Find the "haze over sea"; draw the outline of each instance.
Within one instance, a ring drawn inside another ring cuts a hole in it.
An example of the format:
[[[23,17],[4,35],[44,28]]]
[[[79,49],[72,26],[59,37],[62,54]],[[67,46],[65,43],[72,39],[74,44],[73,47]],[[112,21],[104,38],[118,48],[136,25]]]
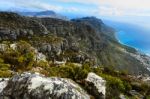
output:
[[[147,53],[145,54],[150,55],[150,22],[149,17],[114,17],[116,18],[103,17],[104,23],[105,23],[110,26],[116,29],[116,36],[120,42],[126,45],[131,46],[137,49],[142,52]]]

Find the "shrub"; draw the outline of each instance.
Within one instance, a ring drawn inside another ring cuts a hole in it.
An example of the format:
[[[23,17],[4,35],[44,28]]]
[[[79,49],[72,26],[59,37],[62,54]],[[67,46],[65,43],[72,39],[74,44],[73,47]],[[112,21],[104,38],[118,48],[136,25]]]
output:
[[[17,46],[16,50],[9,48],[10,49],[0,53],[0,57],[4,60],[5,63],[10,64],[11,64],[11,69],[15,71],[22,71],[31,69],[33,65],[34,61],[34,53],[33,49],[34,50],[31,46],[31,45],[24,41],[20,41],[16,43],[16,47]]]
[[[4,60],[0,58],[0,70],[4,70],[2,71],[9,70],[10,69],[10,65],[5,63],[4,64]]]
[[[36,68],[37,67],[40,67],[46,69],[48,66],[49,65],[47,61],[41,61],[43,60],[39,61],[34,64]]]
[[[111,76],[106,74],[102,74],[99,76],[102,76],[107,82],[106,87],[107,85],[107,90],[108,94],[107,92],[108,96],[112,94],[116,94],[116,96],[119,96],[120,93],[125,91],[125,89],[124,82],[120,79],[116,77]]]
[[[0,70],[0,77],[5,78],[13,76],[12,75],[12,74],[9,70],[5,70],[5,71]]]
[[[11,75],[10,69],[10,65],[5,63],[4,64],[4,60],[0,58],[0,77],[10,77]]]
[[[89,71],[89,67],[85,65],[85,66],[80,67],[73,64],[72,63],[68,63],[66,66],[54,67],[50,67],[48,71],[49,71],[50,76],[56,76],[66,78],[70,78],[75,81],[85,79],[86,78]]]

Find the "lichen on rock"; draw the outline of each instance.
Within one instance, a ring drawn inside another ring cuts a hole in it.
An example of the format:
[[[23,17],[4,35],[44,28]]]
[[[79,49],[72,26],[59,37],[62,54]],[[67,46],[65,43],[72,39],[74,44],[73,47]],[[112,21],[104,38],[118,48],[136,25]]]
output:
[[[42,75],[36,73],[32,74],[33,73],[27,73],[27,72],[20,75],[17,75],[11,78],[8,82],[8,83],[5,88],[1,90],[0,95],[0,99],[2,99],[5,97],[7,97],[7,99],[42,99],[90,99],[90,96],[78,85],[73,81],[69,79],[54,77],[49,77],[49,78]]]
[[[105,87],[106,81],[104,79],[94,73],[90,72],[87,77],[86,80],[88,88],[91,88],[88,90],[92,91],[90,93],[96,97],[101,99],[105,98],[105,95],[106,91],[105,93],[106,89],[106,85]]]

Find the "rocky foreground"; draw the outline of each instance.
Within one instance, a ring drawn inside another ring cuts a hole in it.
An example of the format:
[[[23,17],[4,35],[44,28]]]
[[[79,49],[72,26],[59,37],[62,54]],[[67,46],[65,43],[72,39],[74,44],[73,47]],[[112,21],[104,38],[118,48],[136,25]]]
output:
[[[25,73],[15,75],[11,78],[1,78],[0,81],[0,99],[109,99],[111,98],[107,96],[109,92],[106,84],[110,83],[110,81],[108,79],[107,81],[105,80],[101,77],[92,72],[88,73],[87,77],[86,77],[82,83],[84,83],[85,84],[78,83],[68,78],[52,77],[47,77],[43,75],[38,73],[24,72]],[[137,89],[137,88],[141,88],[139,87],[136,88],[136,90],[132,90],[128,91],[128,96],[130,96],[130,98],[125,95],[122,93],[121,92],[119,96],[111,96],[114,97],[118,97],[118,99],[131,99],[129,98],[136,99],[150,99],[148,98],[147,98],[139,92],[138,91],[142,89]],[[142,78],[139,76],[136,78],[133,76],[129,78],[132,79],[136,80],[138,79],[148,83],[150,82],[150,79],[148,78]],[[140,84],[136,82],[131,82],[135,84],[133,85],[140,86]],[[118,91],[115,92],[115,85],[114,88],[114,93],[118,93],[116,92]]]
[[[9,79],[10,78],[5,78],[0,80],[0,99],[90,99],[90,95],[83,89],[77,84],[73,81],[69,79],[56,77],[46,77],[43,75],[36,73],[30,73],[26,72],[24,73],[19,75],[15,75],[15,76]],[[96,93],[98,98],[103,99],[105,96],[105,80],[93,73],[89,73],[87,79],[85,80],[88,85],[90,83],[89,87],[90,87],[93,89],[90,90],[94,89],[95,93]],[[90,86],[94,85],[93,88],[92,87]]]

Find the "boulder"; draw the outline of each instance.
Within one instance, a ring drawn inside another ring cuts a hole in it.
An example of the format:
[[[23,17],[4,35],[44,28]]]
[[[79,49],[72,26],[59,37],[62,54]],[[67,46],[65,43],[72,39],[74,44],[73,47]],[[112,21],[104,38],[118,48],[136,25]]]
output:
[[[0,94],[7,85],[9,79],[5,78],[0,78]]]
[[[134,97],[137,97],[137,99],[144,99],[144,96],[135,90],[130,90],[129,92],[129,96],[130,95]]]
[[[10,43],[10,48],[14,49],[12,50],[17,50],[17,43],[12,43],[11,45]]]
[[[52,52],[55,53],[57,54],[55,55],[60,55],[62,52],[62,43],[58,43],[56,44],[52,44]]]
[[[0,51],[5,51],[10,47],[6,44],[2,44],[1,42],[0,47]]]
[[[125,95],[124,94],[120,94],[119,98],[122,99],[126,99]]]
[[[69,79],[54,77],[50,77],[48,78],[42,75],[35,73],[33,74],[25,72],[26,73],[20,74],[22,75],[17,75],[11,78],[7,83],[3,84],[4,82],[1,84],[1,82],[0,82],[0,99],[90,99],[89,95],[82,89],[81,89],[79,85],[76,84],[76,83]],[[2,85],[4,85],[6,86],[1,86]]]
[[[16,40],[17,38],[17,34],[13,31],[12,30],[9,38],[13,40]]]
[[[9,35],[11,31],[9,29],[1,28],[0,29],[0,34],[1,36],[5,35]]]
[[[46,57],[43,53],[37,52],[34,58],[34,60],[36,60],[38,62],[42,61],[46,62]]]
[[[90,72],[92,73],[89,73],[85,81],[86,81],[86,87],[89,93],[92,95],[97,99],[105,99],[105,97],[106,85],[105,87],[106,82],[103,78],[99,76],[94,73]]]

